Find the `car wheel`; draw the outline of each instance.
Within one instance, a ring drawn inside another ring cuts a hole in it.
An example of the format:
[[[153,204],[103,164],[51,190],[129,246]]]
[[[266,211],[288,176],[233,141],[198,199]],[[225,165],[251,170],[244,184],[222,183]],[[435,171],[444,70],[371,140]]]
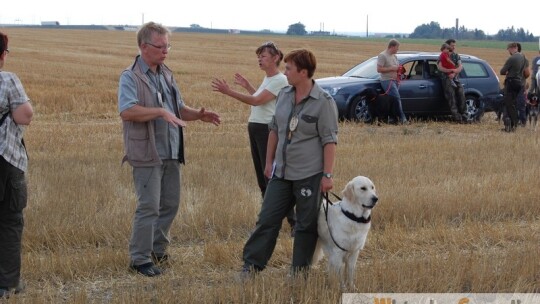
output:
[[[481,119],[484,113],[484,109],[482,101],[477,96],[471,95],[467,95],[465,99],[466,99],[465,104],[465,115],[467,119],[467,121],[472,122],[479,122]]]
[[[355,98],[354,98],[351,103],[349,108],[348,119],[353,121],[362,122],[366,122],[366,123],[371,121],[371,117],[369,113],[367,104],[365,96],[359,96]]]

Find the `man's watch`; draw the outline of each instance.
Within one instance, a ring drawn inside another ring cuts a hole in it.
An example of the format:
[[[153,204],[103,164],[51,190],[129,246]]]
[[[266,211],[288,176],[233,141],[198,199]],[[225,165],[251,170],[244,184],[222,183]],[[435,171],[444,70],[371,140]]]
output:
[[[333,174],[324,172],[323,175],[323,177],[325,177],[329,179],[332,179],[333,178]]]

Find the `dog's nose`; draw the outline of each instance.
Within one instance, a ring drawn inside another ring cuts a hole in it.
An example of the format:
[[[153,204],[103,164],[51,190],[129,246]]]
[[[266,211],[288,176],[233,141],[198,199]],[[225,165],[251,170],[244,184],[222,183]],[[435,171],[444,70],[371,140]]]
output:
[[[378,201],[378,197],[376,196],[374,196],[370,199],[372,200],[372,204],[375,205]]]

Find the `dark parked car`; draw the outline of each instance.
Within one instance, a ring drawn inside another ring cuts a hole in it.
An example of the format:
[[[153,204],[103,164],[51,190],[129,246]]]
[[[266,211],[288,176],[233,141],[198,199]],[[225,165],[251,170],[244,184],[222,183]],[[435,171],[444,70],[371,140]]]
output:
[[[451,114],[443,93],[437,62],[440,53],[414,52],[399,52],[396,56],[405,69],[402,79],[398,85],[404,111],[407,116],[442,116]],[[321,87],[331,94],[337,105],[340,118],[367,122],[371,120],[366,103],[366,89],[373,88],[380,93],[384,93],[386,88],[382,89],[377,71],[377,57],[372,57],[349,70],[343,76],[322,78],[316,80]],[[460,54],[463,66],[460,76],[466,98],[466,115],[469,120],[479,120],[485,111],[491,111],[503,102],[498,76],[487,62],[474,56]]]

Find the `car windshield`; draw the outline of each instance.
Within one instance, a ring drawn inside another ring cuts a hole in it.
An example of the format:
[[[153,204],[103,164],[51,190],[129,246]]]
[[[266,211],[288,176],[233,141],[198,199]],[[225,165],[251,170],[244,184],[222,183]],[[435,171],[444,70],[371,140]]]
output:
[[[352,68],[344,74],[342,76],[349,77],[364,78],[377,79],[379,78],[379,74],[377,71],[377,57],[373,57],[359,64]]]

